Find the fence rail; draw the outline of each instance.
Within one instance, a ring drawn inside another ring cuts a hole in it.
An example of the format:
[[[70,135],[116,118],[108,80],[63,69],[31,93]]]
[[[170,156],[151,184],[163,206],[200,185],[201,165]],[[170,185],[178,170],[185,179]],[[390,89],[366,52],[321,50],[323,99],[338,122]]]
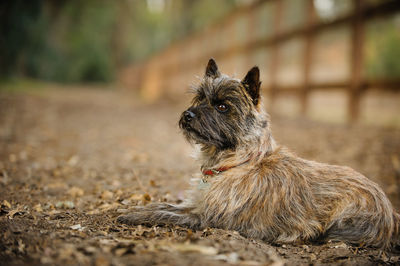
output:
[[[247,67],[253,64],[252,60],[255,51],[268,50],[270,57],[268,61],[268,82],[263,84],[264,89],[268,94],[272,109],[276,96],[282,93],[294,93],[300,101],[302,114],[307,114],[310,91],[317,89],[345,89],[348,93],[348,113],[349,121],[355,121],[359,118],[360,100],[365,91],[374,88],[396,91],[400,89],[400,79],[390,79],[370,80],[363,76],[365,32],[365,26],[367,22],[375,18],[389,16],[400,12],[400,1],[396,0],[383,1],[373,4],[365,0],[352,0],[352,10],[329,21],[318,20],[316,16],[316,9],[312,0],[304,0],[305,18],[303,25],[286,29],[282,26],[285,9],[285,0],[260,0],[250,5],[237,9],[219,21],[196,33],[173,44],[163,51],[153,56],[147,61],[123,70],[121,74],[121,79],[128,87],[140,88],[145,97],[155,99],[165,95],[182,93],[183,89],[192,79],[194,74],[202,74],[205,63],[211,57],[223,62],[223,66],[233,64],[226,61],[241,58],[246,58],[240,62]],[[350,29],[349,79],[344,80],[315,82],[311,79],[315,41],[317,36],[322,33],[343,26]],[[278,79],[278,71],[281,64],[280,46],[294,39],[302,39],[304,43],[302,53],[302,81],[292,85],[281,84]],[[272,32],[269,36],[257,36],[257,12],[264,4],[269,4],[273,10],[273,15],[270,19]],[[243,36],[233,29],[239,20],[247,27],[242,31]]]

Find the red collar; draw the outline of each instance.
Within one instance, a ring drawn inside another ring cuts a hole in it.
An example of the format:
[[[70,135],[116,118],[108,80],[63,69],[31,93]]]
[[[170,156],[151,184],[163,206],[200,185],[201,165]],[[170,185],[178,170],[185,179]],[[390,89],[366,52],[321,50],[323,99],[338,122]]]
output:
[[[203,175],[207,177],[211,177],[219,174],[223,172],[236,167],[244,164],[250,161],[251,158],[250,158],[245,161],[237,165],[229,166],[225,166],[215,169],[208,169],[202,170]]]

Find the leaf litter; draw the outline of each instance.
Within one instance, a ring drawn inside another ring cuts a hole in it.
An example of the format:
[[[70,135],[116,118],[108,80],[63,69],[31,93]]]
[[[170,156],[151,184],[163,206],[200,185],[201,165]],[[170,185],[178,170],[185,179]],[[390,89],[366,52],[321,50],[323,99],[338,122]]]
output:
[[[182,110],[170,104],[154,108],[149,106],[135,105],[120,98],[116,92],[75,90],[74,93],[59,91],[42,96],[16,95],[0,95],[0,100],[6,104],[0,105],[0,136],[13,135],[0,139],[0,170],[0,264],[31,264],[132,265],[285,265],[308,265],[312,264],[325,265],[383,265],[399,263],[399,255],[370,248],[359,248],[342,243],[330,242],[325,244],[271,245],[260,240],[244,238],[236,232],[212,228],[196,231],[176,226],[127,226],[116,223],[116,217],[131,210],[134,206],[163,201],[178,203],[182,201],[191,176],[199,169],[189,154],[191,149],[176,130],[176,117]],[[371,177],[385,189],[395,206],[399,207],[398,188],[398,159],[400,155],[399,130],[356,127],[349,128],[274,118],[274,131],[279,141],[285,143],[304,157],[329,162],[349,165]],[[1,119],[12,109],[18,114],[15,121]]]

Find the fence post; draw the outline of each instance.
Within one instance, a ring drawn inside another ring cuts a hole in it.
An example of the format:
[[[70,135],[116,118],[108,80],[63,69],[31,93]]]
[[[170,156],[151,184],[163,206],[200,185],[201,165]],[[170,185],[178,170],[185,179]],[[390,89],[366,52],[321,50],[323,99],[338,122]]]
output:
[[[315,11],[313,3],[313,0],[307,0],[306,14],[307,18],[306,21],[306,25],[305,46],[304,59],[303,57],[304,62],[303,75],[304,81],[302,90],[301,95],[301,113],[304,117],[307,113],[308,107],[308,100],[310,88],[310,73],[312,61],[312,54],[314,39],[314,31],[311,30],[315,22]]]
[[[273,42],[270,50],[271,54],[270,69],[269,73],[270,75],[270,99],[269,103],[270,107],[269,108],[272,113],[274,106],[275,98],[277,94],[277,72],[279,65],[279,51],[277,42]],[[283,10],[283,0],[275,0],[275,5],[276,11],[274,19],[274,39],[277,39],[280,33]]]
[[[255,30],[257,26],[257,22],[258,18],[257,9],[255,8],[251,8],[247,14],[248,26],[248,30],[246,46],[244,54],[246,54],[246,57],[247,67],[251,67],[253,63],[253,55],[255,51],[252,49],[247,48],[248,44],[255,41],[256,37],[255,36]]]
[[[349,92],[349,122],[353,123],[359,119],[360,105],[360,100],[363,88],[362,81],[363,56],[363,52],[364,46],[363,47],[364,36],[364,17],[363,10],[364,0],[353,0],[354,8],[354,14],[351,26],[352,27],[351,60],[351,76]]]

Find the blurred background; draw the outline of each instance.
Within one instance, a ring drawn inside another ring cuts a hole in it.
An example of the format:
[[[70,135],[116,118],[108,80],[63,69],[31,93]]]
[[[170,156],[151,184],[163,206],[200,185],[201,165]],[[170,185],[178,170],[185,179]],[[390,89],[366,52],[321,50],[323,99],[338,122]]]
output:
[[[27,2],[18,0],[2,2],[0,7],[1,17],[1,74],[3,79],[9,77],[25,77],[65,83],[78,82],[111,82],[116,80],[119,68],[137,62],[145,61],[151,55],[161,50],[174,41],[178,40],[220,17],[239,5],[236,1],[188,1],[178,0],[164,1],[160,0],[138,1],[125,0],[115,1],[59,1],[37,0]]]
[[[2,87],[9,87],[19,81],[44,81],[64,84],[101,83],[136,93],[145,101],[152,102],[162,99],[174,100],[183,94],[194,79],[195,75],[202,76],[206,62],[211,57],[216,59],[222,71],[241,78],[251,66],[258,65],[261,69],[264,92],[268,110],[291,117],[305,115],[313,119],[342,123],[360,121],[365,123],[397,127],[400,123],[399,113],[400,47],[400,5],[398,1],[382,0],[273,0],[267,1],[245,0],[198,1],[176,0],[62,1],[41,0],[25,1],[2,1],[0,8],[1,31],[0,42],[0,71]]]

